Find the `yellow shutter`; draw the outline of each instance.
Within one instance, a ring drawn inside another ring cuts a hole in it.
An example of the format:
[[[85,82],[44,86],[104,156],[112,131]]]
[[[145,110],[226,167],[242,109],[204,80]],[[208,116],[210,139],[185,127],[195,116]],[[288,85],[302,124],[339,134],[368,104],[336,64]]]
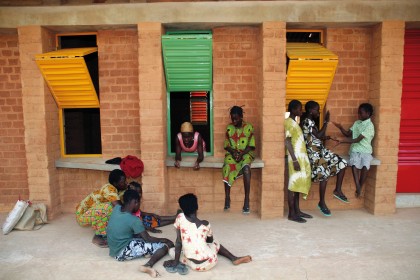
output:
[[[334,77],[338,62],[338,56],[320,45],[315,43],[287,43],[286,45],[287,55],[289,62],[287,73],[286,92],[286,104],[287,104],[294,99],[301,101],[303,105],[308,101],[313,100],[319,103],[321,112],[323,110],[325,105],[332,82]]]
[[[96,52],[98,48],[75,48],[73,49],[64,49],[47,53],[36,55],[36,62],[59,108],[99,108],[99,100],[83,56]]]

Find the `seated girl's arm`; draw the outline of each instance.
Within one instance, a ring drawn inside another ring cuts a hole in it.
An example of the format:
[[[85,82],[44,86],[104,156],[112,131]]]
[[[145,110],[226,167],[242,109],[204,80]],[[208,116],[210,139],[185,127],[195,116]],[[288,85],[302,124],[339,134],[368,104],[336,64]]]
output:
[[[165,238],[157,238],[149,235],[147,231],[145,230],[143,231],[134,237],[139,237],[143,239],[145,241],[149,243],[163,243],[165,244],[170,248],[174,247],[174,243],[170,240]]]
[[[182,248],[182,243],[181,234],[179,229],[177,229],[177,238],[175,244],[175,258],[172,260],[168,260],[164,262],[163,266],[166,267],[176,267],[179,263],[180,256]]]
[[[349,130],[345,130],[341,124],[340,123],[332,122],[334,125],[335,126],[340,130],[343,135],[347,137],[351,137],[352,135],[352,133],[350,129]]]
[[[287,149],[292,160],[294,169],[297,171],[300,171],[300,165],[295,155],[293,147],[291,141],[291,137],[287,137],[285,142],[286,146]]]
[[[175,154],[176,152],[175,159],[175,167],[179,168],[180,166],[180,161],[182,160],[181,155],[181,148],[178,137],[176,137],[175,140]]]
[[[360,133],[359,137],[358,137],[354,139],[348,139],[338,141],[341,143],[346,143],[351,144],[360,142],[363,138],[366,138],[361,134]]]

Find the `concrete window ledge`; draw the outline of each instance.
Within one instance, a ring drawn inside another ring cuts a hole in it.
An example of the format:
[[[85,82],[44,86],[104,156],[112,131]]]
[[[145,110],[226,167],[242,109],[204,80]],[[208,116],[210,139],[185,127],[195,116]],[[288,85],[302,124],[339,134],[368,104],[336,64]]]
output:
[[[96,170],[107,171],[111,171],[115,169],[120,169],[120,166],[117,164],[107,164],[104,162],[108,159],[99,158],[95,157],[96,158],[61,158],[55,161],[55,164],[57,168],[68,168],[85,169]]]
[[[378,159],[374,157],[373,158],[371,161],[371,165],[381,165],[381,161]],[[349,162],[349,155],[339,155],[348,162]]]
[[[204,158],[203,162],[200,163],[200,167],[203,168],[222,168],[223,166],[224,158],[217,158],[211,156],[205,157]],[[188,156],[184,156],[183,158],[182,156],[182,160],[180,163],[181,167],[193,167],[197,157],[195,155],[194,157]],[[259,158],[255,158],[251,165],[251,168],[263,168],[264,166],[264,162]],[[166,158],[166,162],[165,162],[167,167],[174,167],[174,163],[175,161],[174,157],[170,156]]]

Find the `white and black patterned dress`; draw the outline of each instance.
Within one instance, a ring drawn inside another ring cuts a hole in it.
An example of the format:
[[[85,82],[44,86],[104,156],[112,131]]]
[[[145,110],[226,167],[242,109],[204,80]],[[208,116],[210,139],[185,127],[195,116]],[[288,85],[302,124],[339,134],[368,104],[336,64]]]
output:
[[[342,158],[328,149],[323,145],[322,141],[315,136],[318,130],[313,120],[307,118],[304,120],[302,128],[305,141],[307,149],[308,156],[311,164],[312,173],[311,174],[311,178],[313,182],[318,182],[328,180],[328,178],[336,175],[343,169],[347,167],[347,162]]]

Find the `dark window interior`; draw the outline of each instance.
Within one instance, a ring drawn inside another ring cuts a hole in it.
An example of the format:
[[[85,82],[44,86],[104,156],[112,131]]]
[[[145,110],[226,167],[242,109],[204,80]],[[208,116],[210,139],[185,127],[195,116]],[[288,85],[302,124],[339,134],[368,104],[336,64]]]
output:
[[[287,42],[292,42],[313,43],[321,43],[321,32],[287,32],[286,34],[286,38]]]
[[[170,137],[171,141],[171,153],[175,153],[175,138],[180,129],[182,122],[191,122],[190,117],[190,92],[170,92],[170,109],[171,129],[171,133]],[[210,124],[208,120],[207,124],[194,124],[193,122],[194,131],[198,131],[202,136],[206,144],[206,151],[210,153],[210,147],[212,146],[210,142]],[[210,111],[210,106],[208,101],[207,106],[207,115]],[[206,119],[210,120],[209,114]]]
[[[66,154],[101,154],[100,110],[99,108],[79,108],[75,109],[63,109],[64,126],[65,148]],[[59,44],[61,49],[70,48],[97,47],[96,40],[96,35],[78,35],[74,36],[59,36]],[[99,99],[99,85],[98,62],[98,53],[97,52],[84,56],[86,64],[97,94]]]
[[[64,109],[64,121],[66,154],[100,154],[101,152],[100,116],[99,108],[81,108],[77,109]]]

